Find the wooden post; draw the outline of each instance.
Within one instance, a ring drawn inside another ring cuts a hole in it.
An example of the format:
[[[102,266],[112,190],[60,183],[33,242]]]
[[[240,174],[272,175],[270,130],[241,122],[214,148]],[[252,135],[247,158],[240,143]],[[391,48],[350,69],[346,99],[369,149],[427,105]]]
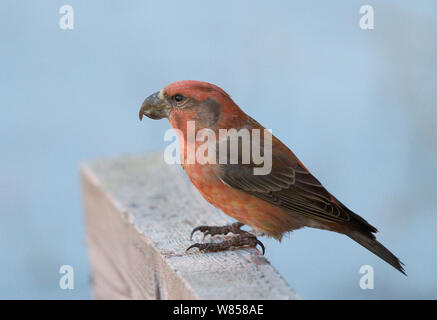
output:
[[[127,156],[116,159],[104,160],[85,163],[81,167],[89,253],[92,269],[92,278],[94,297],[98,299],[298,299],[298,297],[278,273],[256,249],[250,248],[210,253],[199,253],[196,248],[185,254],[185,249],[194,242],[189,240],[190,230],[199,225],[225,225],[233,221],[206,202],[192,185],[179,165],[169,165],[164,162],[162,153],[143,156]],[[201,233],[192,239],[197,242],[201,241]]]

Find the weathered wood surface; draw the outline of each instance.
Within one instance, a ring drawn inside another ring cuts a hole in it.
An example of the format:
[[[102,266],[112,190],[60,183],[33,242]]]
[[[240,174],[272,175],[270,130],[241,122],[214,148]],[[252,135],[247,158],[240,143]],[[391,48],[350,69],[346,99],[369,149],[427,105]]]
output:
[[[92,269],[92,278],[94,297],[98,299],[297,299],[298,297],[284,280],[257,249],[250,248],[211,253],[199,253],[196,248],[185,254],[185,250],[189,245],[202,240],[200,232],[190,242],[189,233],[194,227],[200,225],[224,225],[233,221],[207,203],[194,188],[179,165],[167,165],[163,160],[162,153],[143,156],[128,156],[117,159],[103,160],[86,163],[81,166],[89,252]],[[212,240],[209,236],[205,240]]]

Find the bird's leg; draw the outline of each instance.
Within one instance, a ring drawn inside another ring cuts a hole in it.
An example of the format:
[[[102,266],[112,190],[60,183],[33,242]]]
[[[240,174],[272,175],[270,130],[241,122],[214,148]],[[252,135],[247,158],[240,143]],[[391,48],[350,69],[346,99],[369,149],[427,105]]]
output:
[[[232,247],[243,247],[247,246],[252,247],[256,247],[256,245],[260,245],[263,255],[265,252],[265,247],[255,236],[248,232],[240,230],[244,233],[238,234],[230,239],[223,241],[219,243],[196,243],[187,248],[186,252],[193,248],[197,248],[201,251],[209,251],[211,252],[228,250]]]
[[[231,232],[235,234],[243,234],[247,233],[246,231],[242,230],[241,229],[241,228],[244,224],[240,222],[236,222],[229,225],[221,226],[199,226],[193,229],[190,235],[190,240],[192,240],[192,237],[195,232],[199,231],[203,233],[204,237],[208,235],[214,236],[215,235],[225,235]]]

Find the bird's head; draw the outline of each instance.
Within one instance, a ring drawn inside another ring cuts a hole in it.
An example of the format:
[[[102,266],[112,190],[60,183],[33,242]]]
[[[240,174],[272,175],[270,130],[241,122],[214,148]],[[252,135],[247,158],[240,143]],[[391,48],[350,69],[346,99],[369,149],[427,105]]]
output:
[[[237,118],[245,115],[226,92],[220,88],[212,84],[198,81],[185,80],[172,83],[168,85],[160,91],[153,94],[144,100],[139,112],[139,117],[141,121],[144,115],[152,119],[157,119],[168,118],[173,127],[181,128],[186,121],[195,121],[197,128],[213,128],[219,121],[229,117]]]

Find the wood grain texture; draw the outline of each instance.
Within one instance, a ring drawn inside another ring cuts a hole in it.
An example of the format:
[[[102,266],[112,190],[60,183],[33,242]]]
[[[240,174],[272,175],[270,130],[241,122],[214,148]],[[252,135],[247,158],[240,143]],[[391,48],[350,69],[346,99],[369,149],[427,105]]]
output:
[[[189,245],[202,240],[199,232],[191,242],[188,237],[192,229],[199,225],[225,225],[233,221],[206,202],[192,185],[179,165],[169,165],[164,162],[162,153],[141,156],[127,156],[116,159],[101,160],[83,164],[81,168],[90,260],[91,261],[94,297],[98,299],[298,299],[298,297],[280,275],[256,249],[250,248],[211,253],[199,253],[196,248],[186,254],[185,250]],[[208,237],[205,241],[220,241],[220,238],[212,240]]]

